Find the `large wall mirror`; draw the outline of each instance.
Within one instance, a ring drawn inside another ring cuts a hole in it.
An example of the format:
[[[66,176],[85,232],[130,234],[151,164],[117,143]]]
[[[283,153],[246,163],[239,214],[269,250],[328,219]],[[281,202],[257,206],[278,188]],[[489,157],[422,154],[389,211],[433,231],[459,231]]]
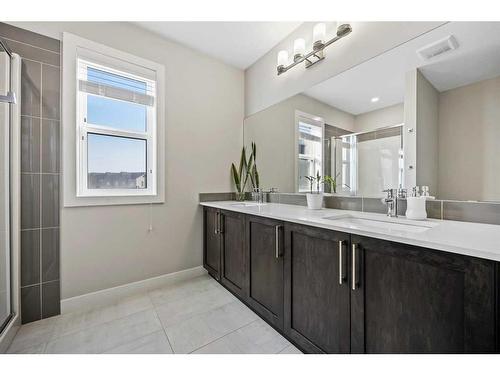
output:
[[[303,193],[310,189],[306,176],[319,174],[331,176],[336,181],[335,192],[326,183],[323,188],[326,193],[348,196],[381,197],[384,189],[428,186],[432,195],[440,199],[486,201],[500,201],[500,27],[499,23],[463,22],[451,22],[310,88],[245,119],[244,128],[244,145],[256,142],[258,150],[258,165],[262,188],[276,187],[281,192]]]

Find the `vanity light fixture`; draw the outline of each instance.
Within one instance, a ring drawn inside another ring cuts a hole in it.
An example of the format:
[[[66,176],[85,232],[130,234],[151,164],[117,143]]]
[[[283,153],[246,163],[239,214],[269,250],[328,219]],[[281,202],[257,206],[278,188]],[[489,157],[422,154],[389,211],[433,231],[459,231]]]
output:
[[[378,102],[380,99],[379,97],[373,97],[372,99],[371,97],[371,102],[374,103]]]
[[[313,29],[313,50],[306,54],[305,51],[305,40],[301,38],[295,40],[293,48],[293,62],[289,64],[288,57],[288,53],[285,49],[278,52],[277,74],[279,75],[292,68],[302,62],[305,62],[305,67],[308,68],[314,65],[325,58],[323,51],[328,46],[352,32],[352,28],[350,24],[345,23],[337,27],[336,36],[328,41],[325,41],[326,33],[326,25],[323,23],[317,23]]]

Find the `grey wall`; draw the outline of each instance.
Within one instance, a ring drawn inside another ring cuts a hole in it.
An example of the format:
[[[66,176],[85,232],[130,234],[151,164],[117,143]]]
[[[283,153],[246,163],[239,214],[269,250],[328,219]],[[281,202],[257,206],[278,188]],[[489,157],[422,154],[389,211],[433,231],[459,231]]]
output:
[[[232,191],[229,169],[230,163],[238,160],[241,148],[244,96],[244,77],[242,71],[160,37],[129,23],[75,22],[71,23],[46,22],[42,23],[19,23],[15,25],[58,38],[66,31],[94,41],[165,65],[166,75],[166,138],[166,204],[63,208],[61,215],[61,294],[63,299],[202,265],[202,212],[198,205],[198,192]],[[153,232],[147,231],[151,221],[153,225]]]
[[[59,237],[59,174],[60,156],[59,152],[60,114],[59,104],[60,100],[60,74],[59,59],[60,45],[59,41],[0,23],[0,37],[4,39],[11,49],[22,57],[21,130],[21,310],[22,322],[25,323],[59,314],[60,306]]]
[[[372,131],[382,127],[397,125],[404,123],[404,103],[400,103],[394,105],[357,115],[355,118],[354,129],[355,132],[361,132]]]
[[[441,93],[439,99],[439,196],[445,199],[468,200],[500,200],[500,76]]]
[[[416,132],[417,144],[416,181],[418,186],[428,186],[431,194],[435,196],[438,195],[438,162],[437,164],[439,150],[438,143],[439,93],[425,77],[417,70],[417,92],[416,97],[417,101],[416,120]]]

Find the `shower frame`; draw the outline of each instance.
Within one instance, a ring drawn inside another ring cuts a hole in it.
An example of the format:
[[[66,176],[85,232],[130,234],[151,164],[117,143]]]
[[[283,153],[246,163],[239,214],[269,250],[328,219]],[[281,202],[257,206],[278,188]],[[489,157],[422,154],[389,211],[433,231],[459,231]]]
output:
[[[8,106],[7,122],[9,126],[9,146],[10,150],[9,161],[9,206],[10,216],[9,220],[10,254],[10,316],[5,322],[1,322],[2,326],[0,332],[0,353],[5,352],[16,333],[20,325],[21,320],[20,299],[20,183],[20,157],[21,133],[20,129],[21,117],[21,103],[15,101]],[[0,44],[3,50],[7,55],[10,66],[9,77],[10,82],[10,87],[9,91],[13,94],[15,98],[21,98],[21,57],[10,50],[4,41],[0,38]]]

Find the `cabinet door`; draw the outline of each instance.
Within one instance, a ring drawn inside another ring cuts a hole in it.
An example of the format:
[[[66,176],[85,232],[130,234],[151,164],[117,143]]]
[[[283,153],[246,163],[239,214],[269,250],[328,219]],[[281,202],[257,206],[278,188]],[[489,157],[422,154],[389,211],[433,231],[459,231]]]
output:
[[[352,235],[351,259],[354,278],[350,280],[351,286],[351,351],[358,353],[460,353],[491,352],[495,351],[495,277],[494,262],[401,244]]]
[[[252,307],[259,314],[272,325],[281,330],[283,325],[283,229],[282,222],[274,220],[259,217],[247,216],[246,226],[247,236],[247,282],[249,287],[248,294],[248,302]]]
[[[234,293],[244,299],[246,292],[245,266],[246,262],[245,255],[245,217],[243,214],[227,211],[221,211],[221,276],[220,280],[223,285]]]
[[[285,226],[285,284],[284,331],[301,347],[307,352],[314,353],[350,353],[350,295],[347,275],[348,263],[349,234],[288,223]]]
[[[204,210],[204,252],[203,261],[205,269],[215,278],[219,281],[220,271],[220,235],[219,231],[220,219],[220,213],[217,209],[205,207]]]

